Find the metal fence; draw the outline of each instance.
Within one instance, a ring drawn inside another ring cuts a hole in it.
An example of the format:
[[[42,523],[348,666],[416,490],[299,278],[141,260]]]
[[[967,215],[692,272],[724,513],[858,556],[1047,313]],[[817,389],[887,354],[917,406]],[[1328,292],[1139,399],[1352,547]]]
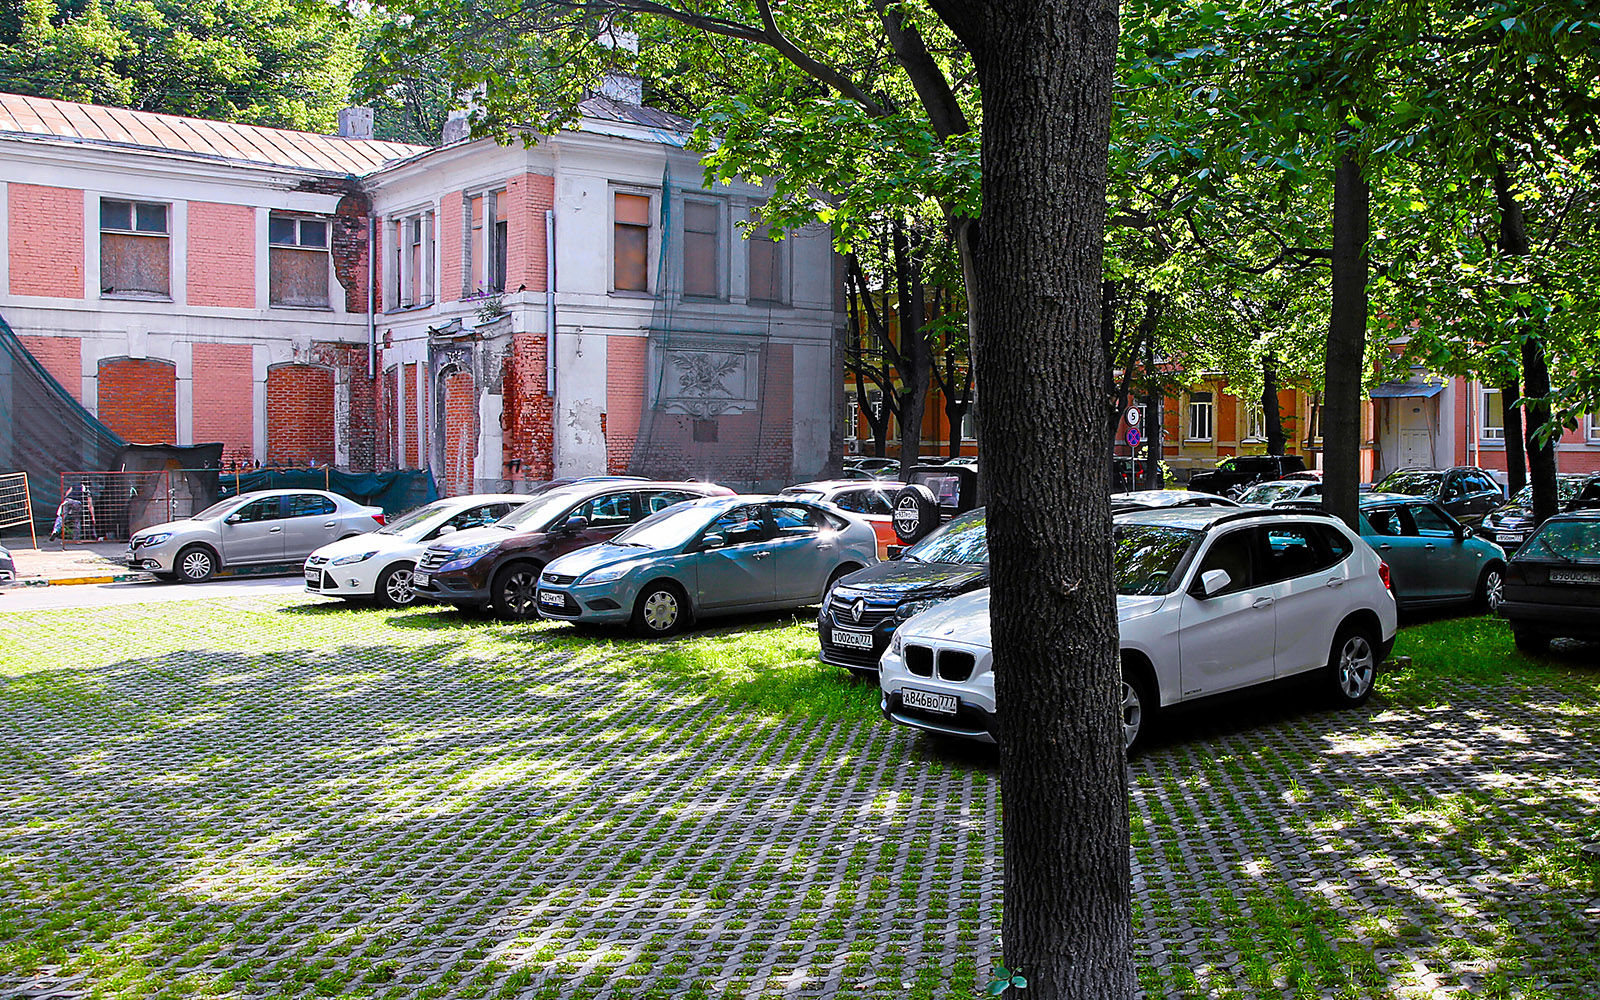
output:
[[[149,526],[189,516],[214,503],[217,498],[214,492],[198,489],[184,469],[183,470],[131,471],[69,472],[60,475],[62,501],[57,511],[50,535],[66,542],[101,542],[127,539],[131,534]]]
[[[28,527],[32,540],[32,546],[37,549],[37,530],[34,524],[31,506],[32,501],[27,474],[19,471],[18,473],[0,474],[0,529],[24,525]]]

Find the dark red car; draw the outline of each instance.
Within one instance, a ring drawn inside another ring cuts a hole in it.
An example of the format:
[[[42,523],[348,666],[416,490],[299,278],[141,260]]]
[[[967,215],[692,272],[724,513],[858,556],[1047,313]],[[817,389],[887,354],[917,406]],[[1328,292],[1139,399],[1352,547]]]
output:
[[[732,494],[731,490],[712,484],[693,482],[658,482],[610,479],[576,483],[550,490],[493,525],[443,537],[420,556],[413,574],[413,589],[419,599],[466,608],[490,608],[503,617],[528,621],[539,617],[535,604],[539,575],[546,563],[561,555],[608,540],[645,517],[675,504],[701,497]]]

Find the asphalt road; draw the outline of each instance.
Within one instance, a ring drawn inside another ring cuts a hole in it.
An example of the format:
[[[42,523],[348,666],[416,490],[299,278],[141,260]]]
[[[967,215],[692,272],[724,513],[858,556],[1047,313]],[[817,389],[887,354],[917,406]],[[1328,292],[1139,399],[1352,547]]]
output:
[[[213,580],[203,584],[140,582],[40,587],[16,587],[0,589],[0,612],[99,607],[185,601],[300,594],[304,593],[303,579],[297,576]]]

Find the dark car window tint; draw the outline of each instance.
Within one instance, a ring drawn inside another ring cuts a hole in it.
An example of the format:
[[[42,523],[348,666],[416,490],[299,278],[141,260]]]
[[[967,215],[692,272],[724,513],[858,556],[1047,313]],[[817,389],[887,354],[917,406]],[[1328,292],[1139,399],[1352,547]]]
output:
[[[840,509],[857,513],[866,513],[866,498],[869,494],[864,490],[848,490],[836,494],[833,501]]]
[[[659,491],[645,494],[646,514],[652,514],[665,509],[678,503],[696,499],[697,495],[681,491]]]
[[[593,498],[575,508],[570,516],[580,516],[586,518],[590,527],[612,527],[629,524],[633,519],[632,493],[616,493]]]
[[[1327,567],[1331,562],[1320,542],[1320,534],[1315,525],[1299,524],[1295,525],[1273,526],[1263,529],[1266,544],[1267,572],[1263,583],[1296,578]]]
[[[1337,529],[1327,525],[1316,525],[1315,530],[1323,545],[1330,565],[1338,563],[1350,555],[1353,550],[1353,545],[1350,539],[1342,532]]]
[[[1253,529],[1233,531],[1216,540],[1207,551],[1194,578],[1199,581],[1206,572],[1221,569],[1229,575],[1229,582],[1224,588],[1211,596],[1220,596],[1247,589],[1255,585],[1256,578],[1255,533]]]
[[[1446,480],[1442,493],[1444,499],[1455,499],[1464,496],[1467,491],[1463,477],[1457,476],[1451,476]]]
[[[706,530],[706,534],[718,534],[723,536],[726,544],[737,544],[766,538],[766,525],[759,506],[747,506],[730,511],[717,518]]]
[[[1559,562],[1592,564],[1600,563],[1600,521],[1582,520],[1578,521],[1548,521],[1513,557],[1516,561],[1534,560],[1554,560]]]
[[[815,534],[824,522],[819,513],[800,505],[774,503],[768,507],[780,538]]]
[[[886,493],[881,491],[868,491],[863,499],[864,513],[877,516],[890,516],[893,512],[892,498]]]
[[[237,523],[249,523],[280,519],[280,498],[273,497],[254,501],[243,506],[234,517]]]
[[[1427,537],[1454,537],[1455,529],[1435,508],[1426,504],[1415,504],[1407,507],[1417,535]]]
[[[313,494],[298,494],[289,496],[289,517],[315,516],[333,513],[336,509],[335,503],[329,498]]]
[[[988,559],[985,512],[981,509],[952,520],[905,552],[903,559],[931,563],[986,563]]]
[[[1469,480],[1474,490],[1478,492],[1484,492],[1499,493],[1501,492],[1497,484],[1490,478],[1480,473],[1470,474]]]
[[[1385,493],[1395,493],[1413,496],[1433,496],[1437,494],[1442,474],[1425,472],[1416,473],[1398,472],[1389,476],[1376,487],[1374,492]]]
[[[1113,559],[1117,594],[1127,596],[1168,594],[1176,586],[1183,560],[1202,533],[1191,529],[1128,523],[1114,525]]]
[[[1398,508],[1390,507],[1386,508],[1370,508],[1363,511],[1362,515],[1374,535],[1393,537],[1403,536],[1407,533],[1406,526]]]
[[[475,507],[459,513],[446,522],[446,525],[461,530],[483,526],[494,523],[509,512],[509,504],[500,503]]]

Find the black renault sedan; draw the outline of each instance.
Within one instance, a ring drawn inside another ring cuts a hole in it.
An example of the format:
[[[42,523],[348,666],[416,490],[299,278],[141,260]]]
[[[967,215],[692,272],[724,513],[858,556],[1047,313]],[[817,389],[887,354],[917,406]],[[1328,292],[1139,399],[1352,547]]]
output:
[[[1535,531],[1507,563],[1504,596],[1498,612],[1510,622],[1517,648],[1530,652],[1544,651],[1552,638],[1600,639],[1600,539],[1600,510],[1556,515]]]
[[[861,569],[840,579],[824,598],[818,621],[822,660],[865,676],[876,676],[879,659],[900,623],[936,603],[988,585],[988,558],[985,510],[979,507],[947,522],[896,558]]]

